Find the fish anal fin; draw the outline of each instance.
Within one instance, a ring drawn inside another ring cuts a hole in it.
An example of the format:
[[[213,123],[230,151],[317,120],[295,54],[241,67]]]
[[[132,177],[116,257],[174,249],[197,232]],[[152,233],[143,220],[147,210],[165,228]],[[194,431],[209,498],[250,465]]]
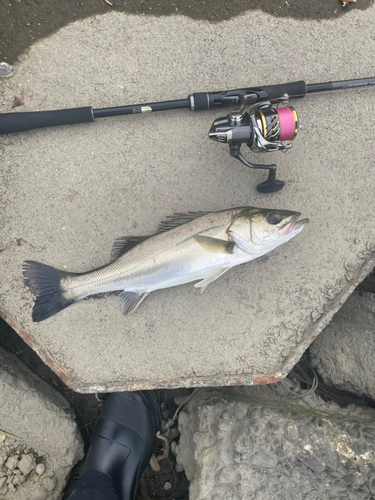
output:
[[[230,269],[230,267],[227,267],[223,268],[217,269],[210,274],[204,279],[200,281],[194,285],[196,288],[201,288],[200,293],[203,293],[207,286],[221,276]]]
[[[211,237],[199,235],[194,236],[194,238],[197,243],[206,251],[212,253],[229,254],[233,253],[234,243],[232,242],[219,239]]]
[[[117,296],[120,301],[121,308],[123,315],[127,315],[133,313],[135,310],[148,294],[148,292],[131,292],[123,291]]]
[[[152,236],[128,236],[130,237],[124,236],[126,237],[120,237],[116,239],[113,245],[110,256],[110,260],[113,261],[120,257],[122,255],[127,252],[140,243],[151,237]]]

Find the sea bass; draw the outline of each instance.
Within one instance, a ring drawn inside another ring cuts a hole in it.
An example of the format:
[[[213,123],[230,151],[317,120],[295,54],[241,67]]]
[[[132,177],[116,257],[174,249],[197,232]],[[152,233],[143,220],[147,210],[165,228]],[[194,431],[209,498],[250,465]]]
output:
[[[251,207],[240,207],[216,212],[191,212],[184,214],[176,214],[160,224],[156,235],[145,237],[124,237],[116,240],[111,253],[111,263],[105,266],[86,273],[79,274],[62,271],[34,261],[24,261],[23,274],[26,285],[30,288],[36,299],[32,314],[33,321],[38,322],[46,319],[72,304],[88,296],[104,292],[123,291],[118,295],[123,315],[132,313],[150,292],[198,280],[195,286],[203,292],[207,286],[234,266],[250,261],[267,253],[284,243],[300,232],[307,223],[309,219],[299,220],[300,213],[285,210],[263,209]]]

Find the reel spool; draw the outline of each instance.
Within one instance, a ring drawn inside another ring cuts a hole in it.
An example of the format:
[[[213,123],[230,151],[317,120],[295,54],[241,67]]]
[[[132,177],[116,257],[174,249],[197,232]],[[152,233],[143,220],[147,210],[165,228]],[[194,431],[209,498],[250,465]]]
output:
[[[285,95],[272,101],[264,102],[258,104],[247,112],[244,111],[246,104],[246,95],[240,108],[214,121],[209,132],[209,137],[217,142],[228,143],[230,155],[237,159],[250,168],[269,169],[268,179],[257,186],[259,192],[274,192],[283,188],[284,182],[276,180],[276,165],[261,165],[251,163],[244,158],[240,152],[241,145],[245,143],[251,151],[260,152],[286,151],[292,147],[291,143],[285,141],[293,141],[298,134],[298,118],[295,109],[287,104],[289,96]],[[284,107],[274,108],[275,102],[284,103]]]
[[[298,132],[298,120],[296,110],[291,106],[289,105],[282,108],[269,108],[262,110],[258,110],[255,115],[259,129],[261,130],[263,136],[267,141],[274,142],[280,141],[281,142],[294,140]]]

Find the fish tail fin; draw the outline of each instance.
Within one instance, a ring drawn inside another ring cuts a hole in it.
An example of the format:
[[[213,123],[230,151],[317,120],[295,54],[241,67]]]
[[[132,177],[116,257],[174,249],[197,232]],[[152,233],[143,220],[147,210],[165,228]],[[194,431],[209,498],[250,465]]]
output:
[[[62,271],[47,265],[33,261],[25,261],[22,268],[24,280],[36,299],[32,313],[32,318],[34,322],[39,322],[48,318],[77,301],[75,298],[66,298],[64,295],[64,290],[61,286],[62,279],[75,274]]]

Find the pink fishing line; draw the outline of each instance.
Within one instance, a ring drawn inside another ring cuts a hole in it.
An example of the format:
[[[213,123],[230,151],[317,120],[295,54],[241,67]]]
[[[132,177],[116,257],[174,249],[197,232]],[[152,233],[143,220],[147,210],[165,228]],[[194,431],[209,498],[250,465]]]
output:
[[[276,110],[279,116],[280,122],[280,141],[292,140],[295,132],[295,123],[294,116],[292,110],[288,107],[283,107]]]

